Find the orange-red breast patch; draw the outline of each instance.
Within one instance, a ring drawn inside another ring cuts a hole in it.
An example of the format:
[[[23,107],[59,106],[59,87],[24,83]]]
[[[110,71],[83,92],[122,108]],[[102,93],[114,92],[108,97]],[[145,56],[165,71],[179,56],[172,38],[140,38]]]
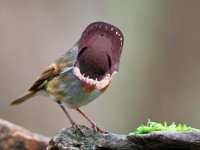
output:
[[[81,84],[81,87],[84,88],[87,93],[90,93],[94,91],[96,89],[94,87],[83,85],[85,84]],[[105,92],[105,91],[108,87],[110,83],[108,85],[101,89],[100,90],[102,93]]]
[[[90,93],[96,89],[93,87],[87,87],[86,85],[85,90],[86,92]]]
[[[81,87],[84,88],[87,93],[90,93],[94,91],[96,89],[93,87],[87,86],[83,84],[81,84]]]
[[[100,89],[100,90],[102,93],[105,92],[105,91],[108,87],[110,83],[109,84],[104,87],[105,88]]]

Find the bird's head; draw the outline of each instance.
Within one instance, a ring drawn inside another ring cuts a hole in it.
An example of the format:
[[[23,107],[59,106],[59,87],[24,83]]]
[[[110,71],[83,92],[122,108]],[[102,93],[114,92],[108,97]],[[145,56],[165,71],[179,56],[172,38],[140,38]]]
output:
[[[94,22],[87,27],[82,34],[80,39],[78,43],[78,53],[77,60],[74,65],[73,73],[82,83],[87,85],[88,86],[94,87],[98,89],[101,89],[105,87],[109,84],[111,80],[113,75],[117,72],[118,72],[120,60],[124,39],[122,32],[116,27],[110,24],[103,22]]]

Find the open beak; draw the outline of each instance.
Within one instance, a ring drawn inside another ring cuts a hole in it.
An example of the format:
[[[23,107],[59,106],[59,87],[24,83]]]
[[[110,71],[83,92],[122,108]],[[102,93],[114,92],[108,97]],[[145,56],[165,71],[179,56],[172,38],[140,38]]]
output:
[[[107,86],[110,82],[114,74],[118,71],[119,67],[121,53],[123,45],[124,39],[122,32],[116,27],[107,23],[101,22],[94,22],[88,26],[82,34],[82,35],[78,43],[78,53],[77,60],[74,65],[73,73],[82,83],[87,85],[88,86],[94,87],[98,89],[101,89]]]

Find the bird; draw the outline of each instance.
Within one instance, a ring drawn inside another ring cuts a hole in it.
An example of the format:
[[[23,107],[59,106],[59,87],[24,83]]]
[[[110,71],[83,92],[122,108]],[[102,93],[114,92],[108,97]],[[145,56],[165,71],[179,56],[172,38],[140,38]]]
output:
[[[98,125],[85,114],[79,108],[89,103],[105,92],[109,85],[113,77],[119,70],[120,59],[124,42],[124,38],[123,34],[120,29],[106,22],[98,21],[99,22],[94,22],[88,25],[82,33],[79,40],[73,47],[68,50],[59,58],[43,71],[35,81],[30,87],[25,94],[11,102],[11,105],[17,105],[22,103],[37,95],[42,95],[50,97],[57,102],[68,118],[72,126],[78,126],[69,114],[67,108],[75,109],[77,111],[89,122],[94,129],[100,132],[105,132]]]

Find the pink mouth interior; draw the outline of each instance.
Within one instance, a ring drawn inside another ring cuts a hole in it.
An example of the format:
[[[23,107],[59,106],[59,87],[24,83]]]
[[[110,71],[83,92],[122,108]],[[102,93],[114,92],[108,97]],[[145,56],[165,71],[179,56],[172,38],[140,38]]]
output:
[[[102,51],[100,54],[99,52],[94,50],[90,47],[84,47],[81,51],[78,57],[79,66],[81,74],[83,74],[87,77],[88,76],[93,79],[95,80],[97,77],[97,80],[101,80],[103,76],[107,73],[109,73],[110,69],[112,65],[111,58],[106,52],[107,51]]]
[[[121,52],[123,45],[123,35],[119,29],[109,24],[102,22],[97,22],[90,24],[85,30],[82,35],[78,44],[79,52],[77,59],[77,62],[75,63],[75,67],[79,69],[80,73],[78,77],[82,79],[87,77],[87,78],[91,79],[90,82],[97,80],[99,81],[107,79],[108,80],[109,79],[104,77],[110,75],[110,80],[113,73],[117,71],[118,71],[119,64]]]

